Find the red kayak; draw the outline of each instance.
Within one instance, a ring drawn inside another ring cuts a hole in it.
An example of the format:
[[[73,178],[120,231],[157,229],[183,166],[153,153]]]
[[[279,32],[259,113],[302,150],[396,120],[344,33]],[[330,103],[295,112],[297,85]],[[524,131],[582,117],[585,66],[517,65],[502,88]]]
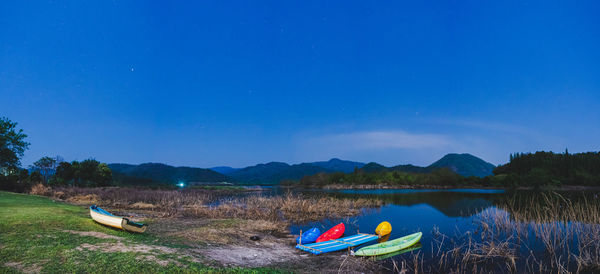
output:
[[[345,231],[345,225],[342,223],[339,224],[333,227],[319,236],[316,241],[317,243],[320,242],[336,239],[340,238],[344,233]]]

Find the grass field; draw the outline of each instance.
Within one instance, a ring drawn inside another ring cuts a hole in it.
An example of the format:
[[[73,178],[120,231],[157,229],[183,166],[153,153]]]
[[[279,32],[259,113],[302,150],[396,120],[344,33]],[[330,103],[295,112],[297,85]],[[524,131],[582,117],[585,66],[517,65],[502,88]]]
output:
[[[69,273],[78,272],[107,273],[147,273],[175,272],[180,273],[220,273],[224,272],[237,273],[281,272],[274,269],[259,268],[255,269],[235,268],[222,268],[210,266],[196,256],[191,256],[187,248],[178,244],[170,243],[168,238],[161,238],[147,234],[133,234],[99,225],[90,218],[87,208],[54,201],[45,197],[5,192],[0,192],[0,273],[39,272]]]

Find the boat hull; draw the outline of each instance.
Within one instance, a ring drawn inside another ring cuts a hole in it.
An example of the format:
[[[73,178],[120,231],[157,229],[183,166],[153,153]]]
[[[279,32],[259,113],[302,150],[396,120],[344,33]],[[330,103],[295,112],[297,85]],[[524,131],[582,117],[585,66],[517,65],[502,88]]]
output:
[[[322,242],[309,244],[296,245],[296,248],[305,251],[318,255],[324,253],[336,251],[343,250],[347,248],[356,246],[370,241],[376,240],[378,237],[378,235],[360,233],[355,235]]]
[[[123,224],[123,217],[113,216],[105,214],[102,212],[95,209],[90,208],[90,214],[92,218],[92,219],[98,223],[120,229],[123,229],[122,222]]]
[[[359,256],[376,256],[383,255],[395,252],[411,246],[419,242],[422,236],[421,232],[412,234],[397,239],[382,243],[368,246],[362,248],[355,252],[354,255]]]
[[[148,225],[133,222],[126,218],[114,215],[94,205],[90,207],[90,215],[94,221],[101,224],[112,227],[132,232],[136,232],[141,233],[145,231]]]
[[[317,228],[313,228],[305,232],[300,236],[296,239],[297,244],[307,244],[315,242],[317,239],[321,234],[319,229]]]
[[[331,240],[340,238],[344,233],[345,231],[345,225],[341,223],[333,227],[318,237],[316,241],[317,243]]]

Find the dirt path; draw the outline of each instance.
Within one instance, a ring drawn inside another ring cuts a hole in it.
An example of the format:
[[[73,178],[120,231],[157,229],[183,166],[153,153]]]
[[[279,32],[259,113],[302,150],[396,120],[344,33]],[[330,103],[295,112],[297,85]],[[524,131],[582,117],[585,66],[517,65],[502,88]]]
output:
[[[159,235],[174,237],[184,241],[186,245],[195,246],[191,251],[206,260],[210,260],[214,264],[225,266],[252,267],[271,267],[287,269],[295,272],[320,273],[369,273],[381,271],[380,267],[370,261],[349,256],[344,252],[339,252],[317,256],[295,249],[295,237],[263,221],[229,219],[223,220],[198,220],[183,218],[179,219],[167,219],[159,220],[149,227],[148,232]],[[260,240],[253,241],[249,238],[256,235]]]

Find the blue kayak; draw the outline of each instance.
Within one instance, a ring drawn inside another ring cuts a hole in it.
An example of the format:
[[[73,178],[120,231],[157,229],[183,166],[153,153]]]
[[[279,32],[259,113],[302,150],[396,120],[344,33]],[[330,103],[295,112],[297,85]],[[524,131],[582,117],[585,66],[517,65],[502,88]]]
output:
[[[355,235],[337,239],[317,243],[297,245],[296,244],[296,248],[302,250],[318,255],[319,254],[335,251],[343,250],[349,247],[353,247],[358,245],[378,239],[378,235],[360,233]]]
[[[311,228],[305,232],[300,236],[296,239],[297,244],[306,244],[315,242],[317,239],[321,234],[320,230],[317,228]]]

